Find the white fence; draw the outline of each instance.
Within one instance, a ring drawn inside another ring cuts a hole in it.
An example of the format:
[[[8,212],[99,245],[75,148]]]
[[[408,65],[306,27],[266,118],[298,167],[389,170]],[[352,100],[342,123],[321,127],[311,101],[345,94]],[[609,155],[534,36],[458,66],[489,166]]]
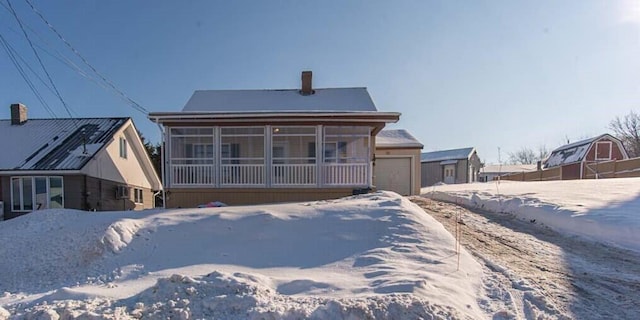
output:
[[[324,179],[323,184],[328,185],[336,186],[343,185],[368,185],[368,164],[360,164],[338,163],[331,163],[324,166]]]
[[[221,166],[220,179],[220,185],[240,185],[244,186],[249,185],[265,185],[264,176],[264,165],[260,164],[225,164]]]

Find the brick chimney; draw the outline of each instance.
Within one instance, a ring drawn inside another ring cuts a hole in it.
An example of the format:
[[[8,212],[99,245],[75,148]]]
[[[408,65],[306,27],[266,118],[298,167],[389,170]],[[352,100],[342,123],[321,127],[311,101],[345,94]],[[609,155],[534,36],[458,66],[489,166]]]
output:
[[[303,71],[302,74],[301,78],[302,82],[302,85],[300,93],[303,95],[310,95],[314,93],[313,89],[312,88],[312,71]]]
[[[24,124],[27,120],[27,107],[24,105],[20,103],[15,103],[17,104],[11,104],[10,108],[11,110],[11,124],[14,125],[20,125]]]

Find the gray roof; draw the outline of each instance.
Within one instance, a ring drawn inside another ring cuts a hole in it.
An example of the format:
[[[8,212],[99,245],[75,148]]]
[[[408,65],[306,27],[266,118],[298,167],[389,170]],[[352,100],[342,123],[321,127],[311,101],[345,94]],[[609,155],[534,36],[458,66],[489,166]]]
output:
[[[475,148],[471,147],[464,148],[447,150],[436,151],[423,153],[421,155],[421,162],[431,162],[438,161],[453,160],[468,159],[472,154]]]
[[[552,151],[548,158],[544,162],[544,168],[549,168],[563,165],[582,161],[586,155],[592,143],[606,137],[614,141],[619,141],[618,139],[608,134],[603,134],[598,136],[568,144],[559,147]]]
[[[392,130],[383,130],[376,135],[376,142],[375,140],[376,147],[392,147],[403,148],[401,147],[410,148],[422,148],[423,144],[421,143],[406,130],[404,129],[394,129]]]
[[[114,134],[129,118],[82,118],[78,119],[30,119],[20,125],[12,125],[10,120],[0,120],[0,150],[7,150],[0,159],[0,170],[79,170],[112,138]]]
[[[253,112],[359,112],[369,112],[377,110],[366,88],[329,88],[325,89],[315,89],[312,95],[302,95],[298,89],[270,90],[199,90],[195,92],[181,111],[188,112],[230,112],[234,113]]]

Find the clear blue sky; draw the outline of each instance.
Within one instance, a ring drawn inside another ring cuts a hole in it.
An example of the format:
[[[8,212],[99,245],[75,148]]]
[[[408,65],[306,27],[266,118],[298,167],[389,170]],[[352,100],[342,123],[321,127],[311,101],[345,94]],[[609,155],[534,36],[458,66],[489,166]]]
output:
[[[567,139],[574,140],[603,133],[612,117],[640,109],[640,1],[620,1],[260,1],[53,1],[31,0],[49,21],[101,72],[129,96],[151,111],[179,111],[196,89],[235,89],[298,88],[301,70],[313,70],[315,87],[367,86],[379,110],[402,112],[401,121],[392,128],[406,128],[425,145],[424,151],[474,146],[484,161],[497,163],[499,146],[502,160],[522,146],[555,148]],[[159,142],[158,126],[113,94],[87,80],[43,51],[39,51],[57,86],[76,117],[132,116],[137,126],[148,139]],[[4,51],[0,49],[0,118],[10,118],[9,105],[17,101],[27,104],[30,118],[51,117],[26,85]],[[11,0],[18,14],[38,35],[29,32],[35,43],[51,52],[58,50],[78,63],[78,59],[55,37],[22,0]],[[15,20],[4,6],[0,6],[0,32],[30,65],[44,77]],[[66,112],[56,97],[28,72],[58,117],[67,117]]]

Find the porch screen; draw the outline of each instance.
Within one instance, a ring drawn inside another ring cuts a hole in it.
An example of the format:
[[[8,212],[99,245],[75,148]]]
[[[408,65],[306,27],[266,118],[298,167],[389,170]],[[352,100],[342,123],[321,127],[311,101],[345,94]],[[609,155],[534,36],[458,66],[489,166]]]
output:
[[[210,185],[214,183],[214,163],[215,159],[214,136],[213,128],[172,128],[170,132],[170,172],[171,183],[175,185],[185,184],[194,185]]]
[[[323,183],[327,185],[337,185],[364,186],[368,185],[369,178],[370,146],[370,128],[359,126],[324,126],[323,149],[322,153],[324,165]]]
[[[313,185],[317,184],[317,163],[315,149],[310,145],[315,145],[316,139],[316,127],[312,126],[300,126],[298,127],[286,126],[284,127],[272,127],[272,147],[271,153],[272,157],[271,170],[271,184],[280,186]]]
[[[265,146],[264,141],[265,131],[264,127],[222,127],[220,130],[220,163],[220,185],[265,185]]]

